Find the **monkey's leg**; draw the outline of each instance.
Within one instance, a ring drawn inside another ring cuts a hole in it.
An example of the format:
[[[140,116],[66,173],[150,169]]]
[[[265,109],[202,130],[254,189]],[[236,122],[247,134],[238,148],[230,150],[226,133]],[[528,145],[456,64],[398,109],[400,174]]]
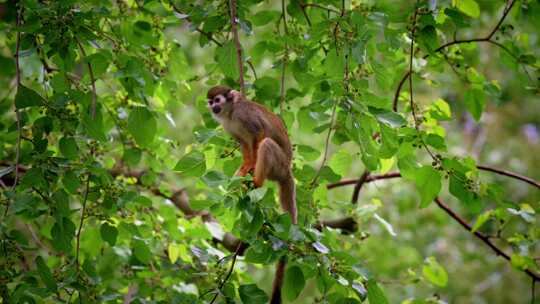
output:
[[[273,180],[280,180],[288,170],[288,166],[286,157],[280,146],[275,141],[270,138],[266,137],[259,142],[257,149],[254,178],[254,183],[256,187],[261,187],[267,178]]]
[[[250,145],[242,141],[241,144],[241,149],[243,157],[243,163],[237,172],[237,175],[241,176],[245,176],[254,168],[255,158],[255,154],[254,154]]]
[[[297,216],[296,199],[294,179],[290,167],[290,162],[283,150],[275,141],[270,138],[264,138],[259,144],[255,169],[254,182],[255,187],[259,187],[263,185],[266,178],[277,182],[279,186],[279,191],[280,203],[283,209],[284,210],[290,213],[293,224],[297,224]]]

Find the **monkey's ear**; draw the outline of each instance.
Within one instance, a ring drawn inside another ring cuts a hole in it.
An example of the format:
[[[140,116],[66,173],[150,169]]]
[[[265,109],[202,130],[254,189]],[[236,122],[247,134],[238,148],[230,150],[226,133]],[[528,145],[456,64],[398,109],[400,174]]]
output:
[[[238,102],[236,101],[240,100],[241,94],[239,91],[234,90],[230,90],[226,95],[226,100],[229,101]]]

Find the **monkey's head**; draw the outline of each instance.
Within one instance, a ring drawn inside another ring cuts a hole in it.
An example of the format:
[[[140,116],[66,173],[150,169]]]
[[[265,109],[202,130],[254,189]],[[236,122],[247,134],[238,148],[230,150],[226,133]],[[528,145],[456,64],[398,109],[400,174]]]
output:
[[[233,103],[241,99],[241,93],[226,86],[215,86],[209,90],[207,94],[208,102],[208,107],[214,115],[219,116],[229,112],[232,107]]]

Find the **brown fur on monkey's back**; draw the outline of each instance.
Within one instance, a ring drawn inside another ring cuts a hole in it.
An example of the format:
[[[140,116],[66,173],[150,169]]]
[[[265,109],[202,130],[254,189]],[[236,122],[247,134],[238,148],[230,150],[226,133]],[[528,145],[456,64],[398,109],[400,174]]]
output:
[[[255,102],[244,100],[236,101],[244,104],[239,107],[235,107],[231,118],[240,117],[244,115],[248,115],[251,117],[263,117],[264,119],[270,121],[262,121],[264,137],[272,138],[284,151],[289,161],[292,159],[292,147],[289,139],[287,135],[287,131],[280,117],[275,114],[262,105]],[[262,115],[253,115],[253,111],[259,112]],[[244,111],[244,113],[234,113],[237,111]],[[277,130],[274,128],[277,127]]]

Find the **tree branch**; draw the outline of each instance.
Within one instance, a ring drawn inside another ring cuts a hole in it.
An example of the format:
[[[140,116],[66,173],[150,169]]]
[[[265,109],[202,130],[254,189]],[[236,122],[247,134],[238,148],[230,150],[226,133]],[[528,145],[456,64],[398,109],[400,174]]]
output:
[[[282,66],[280,86],[280,104],[279,102],[280,110],[280,114],[283,115],[284,109],[283,109],[285,101],[285,78],[286,68],[288,57],[288,47],[286,40],[287,41],[285,38],[285,51],[282,60]],[[287,24],[285,6],[285,0],[282,0],[281,3],[282,14],[283,26],[285,35],[288,35],[288,31]]]
[[[316,174],[311,183],[311,185],[314,185],[317,181],[320,175],[321,171],[324,166],[328,156],[329,143],[332,130],[334,127],[336,110],[337,108],[338,100],[336,100],[333,107],[332,112],[329,129],[327,135],[325,142],[325,149],[322,162]]]
[[[93,70],[91,64],[87,59],[87,56],[85,51],[84,48],[80,42],[80,40],[76,37],[75,39],[81,52],[83,58],[82,59],[86,61],[89,74],[91,82],[92,93],[92,97],[91,110],[90,112],[92,120],[96,119],[95,118],[96,112],[97,94],[95,84],[95,80]]]
[[[231,265],[228,272],[226,276],[220,284],[218,290],[211,301],[210,304],[213,304],[217,298],[224,285],[228,280],[232,274],[237,258],[241,249],[241,244],[238,244],[238,245],[233,255],[233,261],[232,259]]]
[[[18,136],[17,134],[16,150],[16,154],[14,172],[14,182],[12,186],[11,190],[14,190],[18,182],[19,174],[20,151],[22,131],[21,120],[20,112],[15,104],[15,109],[17,128]],[[17,27],[16,50],[15,56],[16,66],[16,72],[17,94],[21,85],[20,57],[20,45],[21,35],[20,28],[22,16],[22,7],[19,7],[17,15]],[[10,202],[8,201],[4,215],[8,215],[7,214],[9,210]],[[23,5],[20,2],[19,5]]]
[[[358,180],[354,188],[352,197],[351,202],[351,204],[356,204],[358,200],[360,190],[366,181],[366,180],[370,174],[371,173],[367,170],[364,171],[364,172]]]
[[[391,172],[389,173],[377,175],[368,175],[366,178],[365,183],[369,183],[378,180],[397,178],[401,177],[401,174],[398,172]],[[331,189],[344,186],[350,185],[354,185],[358,183],[359,179],[345,179],[338,182],[329,184],[327,185],[327,189]]]
[[[528,177],[520,175],[516,173],[504,170],[482,165],[477,165],[477,168],[481,170],[486,171],[492,172],[497,174],[513,178],[527,183],[539,189],[540,189],[540,183]]]
[[[340,14],[340,11],[336,9],[330,7],[326,7],[316,3],[307,3],[301,2],[300,5],[303,8],[311,8],[309,7],[317,8],[325,10],[329,12],[334,12],[332,13]]]
[[[236,50],[237,59],[238,63],[239,75],[239,83],[242,94],[246,93],[245,89],[244,76],[244,70],[242,56],[242,50],[240,42],[239,37],[237,26],[238,20],[237,13],[236,0],[229,0],[230,17],[231,23],[231,30],[233,34],[233,38]]]
[[[511,260],[510,256],[492,242],[488,236],[478,231],[472,231],[472,227],[460,216],[455,212],[438,197],[434,200],[438,207],[442,209],[451,217],[467,230],[472,233],[481,240],[497,254],[501,256],[505,259],[510,262]],[[514,178],[529,183],[530,179],[511,172],[505,171],[484,166],[478,166],[479,169],[488,171]],[[359,180],[350,180],[338,182],[339,183],[330,184],[326,187],[329,189],[350,184],[358,183],[362,180],[362,176]],[[387,179],[396,177],[400,177],[399,173],[393,172],[383,176],[380,175],[373,179],[370,179],[369,176],[365,178],[365,182],[380,179]],[[535,281],[540,281],[540,274],[534,272],[528,269],[522,270]],[[533,187],[537,185],[532,182]]]
[[[76,234],[76,259],[75,259],[77,267],[77,271],[79,271],[79,265],[80,243],[80,237],[82,229],[84,222],[86,207],[86,205],[90,188],[90,180],[91,174],[89,173],[88,172],[87,177],[86,184],[82,204],[82,208],[80,221],[77,233]]]
[[[454,39],[453,41],[443,44],[433,51],[436,52],[440,52],[450,46],[459,44],[475,42],[487,42],[496,45],[500,47],[510,54],[512,53],[505,47],[501,44],[491,40],[492,37],[499,28],[507,16],[514,4],[516,0],[510,0],[508,7],[505,10],[498,22],[492,30],[487,36],[482,38],[464,39]],[[399,83],[395,93],[392,107],[393,111],[397,111],[397,106],[399,98],[400,93],[404,83],[411,75],[410,68],[402,78]],[[427,54],[422,57],[425,59],[429,57],[429,54]],[[515,59],[516,57],[514,54],[513,56]]]
[[[489,247],[498,255],[502,257],[506,260],[510,262],[511,260],[510,256],[492,242],[489,237],[478,231],[472,231],[472,227],[462,218],[449,207],[439,198],[435,198],[435,203],[442,209],[451,217],[460,224],[463,228],[472,233]],[[532,279],[536,281],[540,281],[540,275],[529,270],[530,269],[525,269],[524,272],[529,275]]]
[[[201,29],[202,28],[195,27],[195,31],[207,37],[208,40],[213,42],[214,43],[218,46],[221,47],[223,44],[214,38],[212,34]],[[192,23],[192,21],[190,17],[186,14],[184,13],[171,1],[170,3],[174,11],[178,13],[179,14],[186,15],[185,19],[189,22]]]
[[[490,40],[492,37],[498,30],[507,16],[510,11],[515,3],[515,0],[510,0],[509,4],[507,6],[504,11],[502,16],[499,21],[486,38],[488,39],[486,40]]]

